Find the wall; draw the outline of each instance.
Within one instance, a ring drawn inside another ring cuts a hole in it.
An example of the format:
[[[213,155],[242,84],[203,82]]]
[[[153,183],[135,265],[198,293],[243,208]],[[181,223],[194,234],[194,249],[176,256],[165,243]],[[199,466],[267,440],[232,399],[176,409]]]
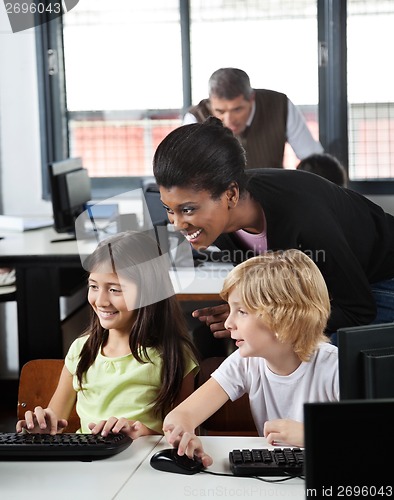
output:
[[[381,206],[386,212],[391,214],[394,215],[394,195],[368,195],[367,197],[372,201],[377,204]]]
[[[10,215],[19,215],[28,213],[34,215],[51,215],[51,205],[41,199],[41,194],[39,116],[36,71],[35,39],[33,29],[13,34],[3,5],[0,9],[0,151],[1,202],[2,213]],[[0,305],[0,378],[16,378],[18,371],[18,364],[16,306],[14,302]]]
[[[34,30],[30,29],[19,33],[12,33],[5,10],[0,7],[0,156],[2,183],[2,195],[3,212],[8,215],[30,214],[35,215],[44,215],[52,213],[50,203],[41,201],[40,148],[38,98],[37,89],[35,42]]]

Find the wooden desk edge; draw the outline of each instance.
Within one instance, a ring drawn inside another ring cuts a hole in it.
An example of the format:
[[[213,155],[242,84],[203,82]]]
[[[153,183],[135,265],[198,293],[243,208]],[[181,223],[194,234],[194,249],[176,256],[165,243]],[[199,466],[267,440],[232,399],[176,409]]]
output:
[[[223,301],[218,293],[194,293],[190,294],[184,293],[180,293],[175,295],[179,301],[185,301],[183,302],[190,301]]]

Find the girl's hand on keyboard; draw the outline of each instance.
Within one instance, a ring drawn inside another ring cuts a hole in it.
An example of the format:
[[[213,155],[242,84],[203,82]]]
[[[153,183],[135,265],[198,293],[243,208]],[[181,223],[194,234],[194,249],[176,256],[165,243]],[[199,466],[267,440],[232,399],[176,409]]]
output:
[[[126,418],[111,417],[107,420],[103,420],[97,423],[90,423],[88,426],[92,433],[93,434],[97,434],[101,433],[102,436],[106,436],[110,433],[122,433],[127,435],[134,440],[142,436],[146,435],[159,434],[138,421],[127,420]]]
[[[68,424],[67,420],[63,419],[58,419],[56,415],[51,408],[44,409],[38,405],[33,411],[26,411],[24,420],[19,420],[16,425],[16,432],[22,432],[24,428],[27,432],[31,433],[50,434],[54,435],[61,432]]]

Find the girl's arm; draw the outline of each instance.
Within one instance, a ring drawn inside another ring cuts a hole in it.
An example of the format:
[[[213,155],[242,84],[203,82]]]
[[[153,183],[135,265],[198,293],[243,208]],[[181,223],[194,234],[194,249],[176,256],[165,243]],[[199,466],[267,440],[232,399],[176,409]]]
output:
[[[176,407],[164,418],[163,429],[169,444],[178,447],[178,454],[182,455],[186,453],[191,459],[195,454],[202,459],[204,465],[207,466],[211,464],[212,460],[204,451],[201,442],[194,433],[196,428],[228,401],[229,397],[215,379],[211,378],[195,391],[185,400]]]
[[[73,387],[72,380],[72,375],[64,365],[57,387],[46,409],[39,406],[32,411],[27,411],[25,415],[25,420],[18,421],[16,425],[16,431],[21,432],[24,428],[33,433],[46,433],[55,434],[62,431],[68,424],[67,419],[70,414],[76,399],[76,393]]]
[[[66,419],[68,418],[75,403],[77,394],[73,386],[73,375],[69,371],[66,366],[64,366],[61,373],[57,387],[48,405],[59,417]]]

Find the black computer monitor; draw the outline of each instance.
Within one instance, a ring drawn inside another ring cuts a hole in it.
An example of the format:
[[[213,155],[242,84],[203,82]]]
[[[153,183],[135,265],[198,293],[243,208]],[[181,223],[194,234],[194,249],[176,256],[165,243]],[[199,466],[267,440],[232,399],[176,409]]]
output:
[[[151,232],[152,237],[156,239],[163,253],[169,252],[170,245],[168,229],[167,230],[168,220],[167,213],[161,201],[159,188],[153,178],[148,178],[142,181],[143,203],[143,229]]]
[[[378,498],[393,494],[387,487],[393,484],[392,471],[392,458],[387,458],[394,445],[394,434],[391,429],[394,418],[394,399],[376,399],[318,403],[304,403],[305,447],[305,462],[304,466],[306,493],[306,498]]]
[[[75,219],[86,209],[86,205],[91,199],[91,182],[87,170],[83,168],[81,158],[70,158],[65,160],[51,163],[48,170],[50,183],[52,204],[54,220],[54,228],[59,233],[75,233]]]
[[[339,379],[341,400],[358,399],[394,398],[394,322],[384,324],[374,324],[356,327],[343,328],[338,330]]]
[[[143,224],[146,229],[150,229],[152,226],[166,226],[169,222],[166,210],[161,201],[159,188],[154,179],[155,178],[148,178],[142,181],[142,187],[145,203],[143,203]]]

